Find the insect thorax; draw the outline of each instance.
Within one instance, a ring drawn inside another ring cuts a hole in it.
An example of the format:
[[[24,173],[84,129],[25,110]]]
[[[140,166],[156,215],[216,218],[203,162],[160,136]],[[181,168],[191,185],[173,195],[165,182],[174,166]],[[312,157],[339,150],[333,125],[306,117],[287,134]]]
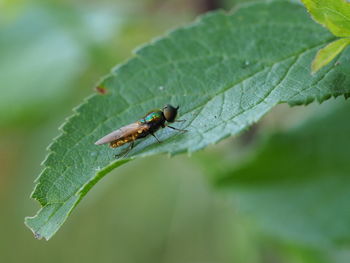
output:
[[[158,110],[159,111],[153,111],[147,114],[144,118],[140,120],[141,123],[156,124],[154,123],[164,122],[164,116],[162,111]]]

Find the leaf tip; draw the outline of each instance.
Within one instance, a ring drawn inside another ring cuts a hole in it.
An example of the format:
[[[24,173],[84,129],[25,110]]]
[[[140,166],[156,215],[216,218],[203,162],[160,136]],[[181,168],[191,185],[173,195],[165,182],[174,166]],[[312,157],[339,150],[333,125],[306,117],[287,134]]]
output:
[[[311,75],[315,75],[318,71],[329,63],[322,59],[321,55],[322,53],[322,49],[320,49],[316,54],[316,55],[311,64]]]
[[[326,46],[320,49],[317,53],[312,63],[311,68],[312,74],[314,74],[322,68],[327,65],[338,55],[350,44],[350,39],[348,38],[342,38],[334,41],[330,43]],[[339,62],[335,64],[335,65],[339,65]]]
[[[33,234],[35,238],[36,239],[41,240],[43,237],[43,235],[42,235],[38,232],[34,230],[34,228],[31,223],[32,220],[36,220],[35,219],[36,216],[32,216],[34,217],[25,217],[24,223],[26,227],[30,229]],[[45,240],[47,240],[49,239],[45,237]]]
[[[42,237],[39,233],[35,232],[34,233],[34,237],[39,240],[43,238]]]
[[[311,66],[311,75],[315,75],[323,66],[321,66],[317,61],[316,62],[317,58],[315,58],[312,63]]]

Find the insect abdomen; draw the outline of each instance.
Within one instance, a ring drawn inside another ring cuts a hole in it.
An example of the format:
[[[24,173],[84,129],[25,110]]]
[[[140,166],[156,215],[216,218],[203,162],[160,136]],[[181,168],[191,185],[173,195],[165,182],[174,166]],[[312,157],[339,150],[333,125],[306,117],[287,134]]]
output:
[[[126,138],[121,138],[110,143],[110,147],[115,148],[119,147],[129,142],[133,141],[137,139],[137,137],[135,137],[132,135],[133,136],[124,137]]]
[[[149,134],[148,129],[148,127],[146,131],[145,128],[141,128],[143,129],[140,129],[136,132],[135,133],[128,136],[123,137],[111,142],[110,145],[110,147],[115,148],[119,147],[127,143],[137,140],[138,138],[142,138],[148,135]]]

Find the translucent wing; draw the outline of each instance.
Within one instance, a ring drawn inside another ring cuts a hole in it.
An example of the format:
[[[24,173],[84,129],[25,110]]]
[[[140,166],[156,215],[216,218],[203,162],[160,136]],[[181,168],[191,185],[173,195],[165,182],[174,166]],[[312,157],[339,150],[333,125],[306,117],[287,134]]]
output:
[[[135,133],[139,133],[144,131],[148,129],[148,125],[142,124],[138,122],[136,122],[131,124],[130,124],[120,128],[108,134],[97,141],[94,143],[97,145],[105,144],[108,143],[127,137]]]

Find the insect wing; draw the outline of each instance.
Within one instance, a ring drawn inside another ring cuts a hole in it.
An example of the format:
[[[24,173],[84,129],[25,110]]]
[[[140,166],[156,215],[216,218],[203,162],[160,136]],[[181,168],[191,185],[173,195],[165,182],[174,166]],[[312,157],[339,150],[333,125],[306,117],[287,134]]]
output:
[[[98,145],[109,143],[115,141],[124,137],[127,137],[135,133],[137,133],[141,128],[141,130],[145,130],[149,127],[145,125],[137,122],[135,123],[133,123],[120,128],[108,134],[97,141],[96,140],[95,144]]]

